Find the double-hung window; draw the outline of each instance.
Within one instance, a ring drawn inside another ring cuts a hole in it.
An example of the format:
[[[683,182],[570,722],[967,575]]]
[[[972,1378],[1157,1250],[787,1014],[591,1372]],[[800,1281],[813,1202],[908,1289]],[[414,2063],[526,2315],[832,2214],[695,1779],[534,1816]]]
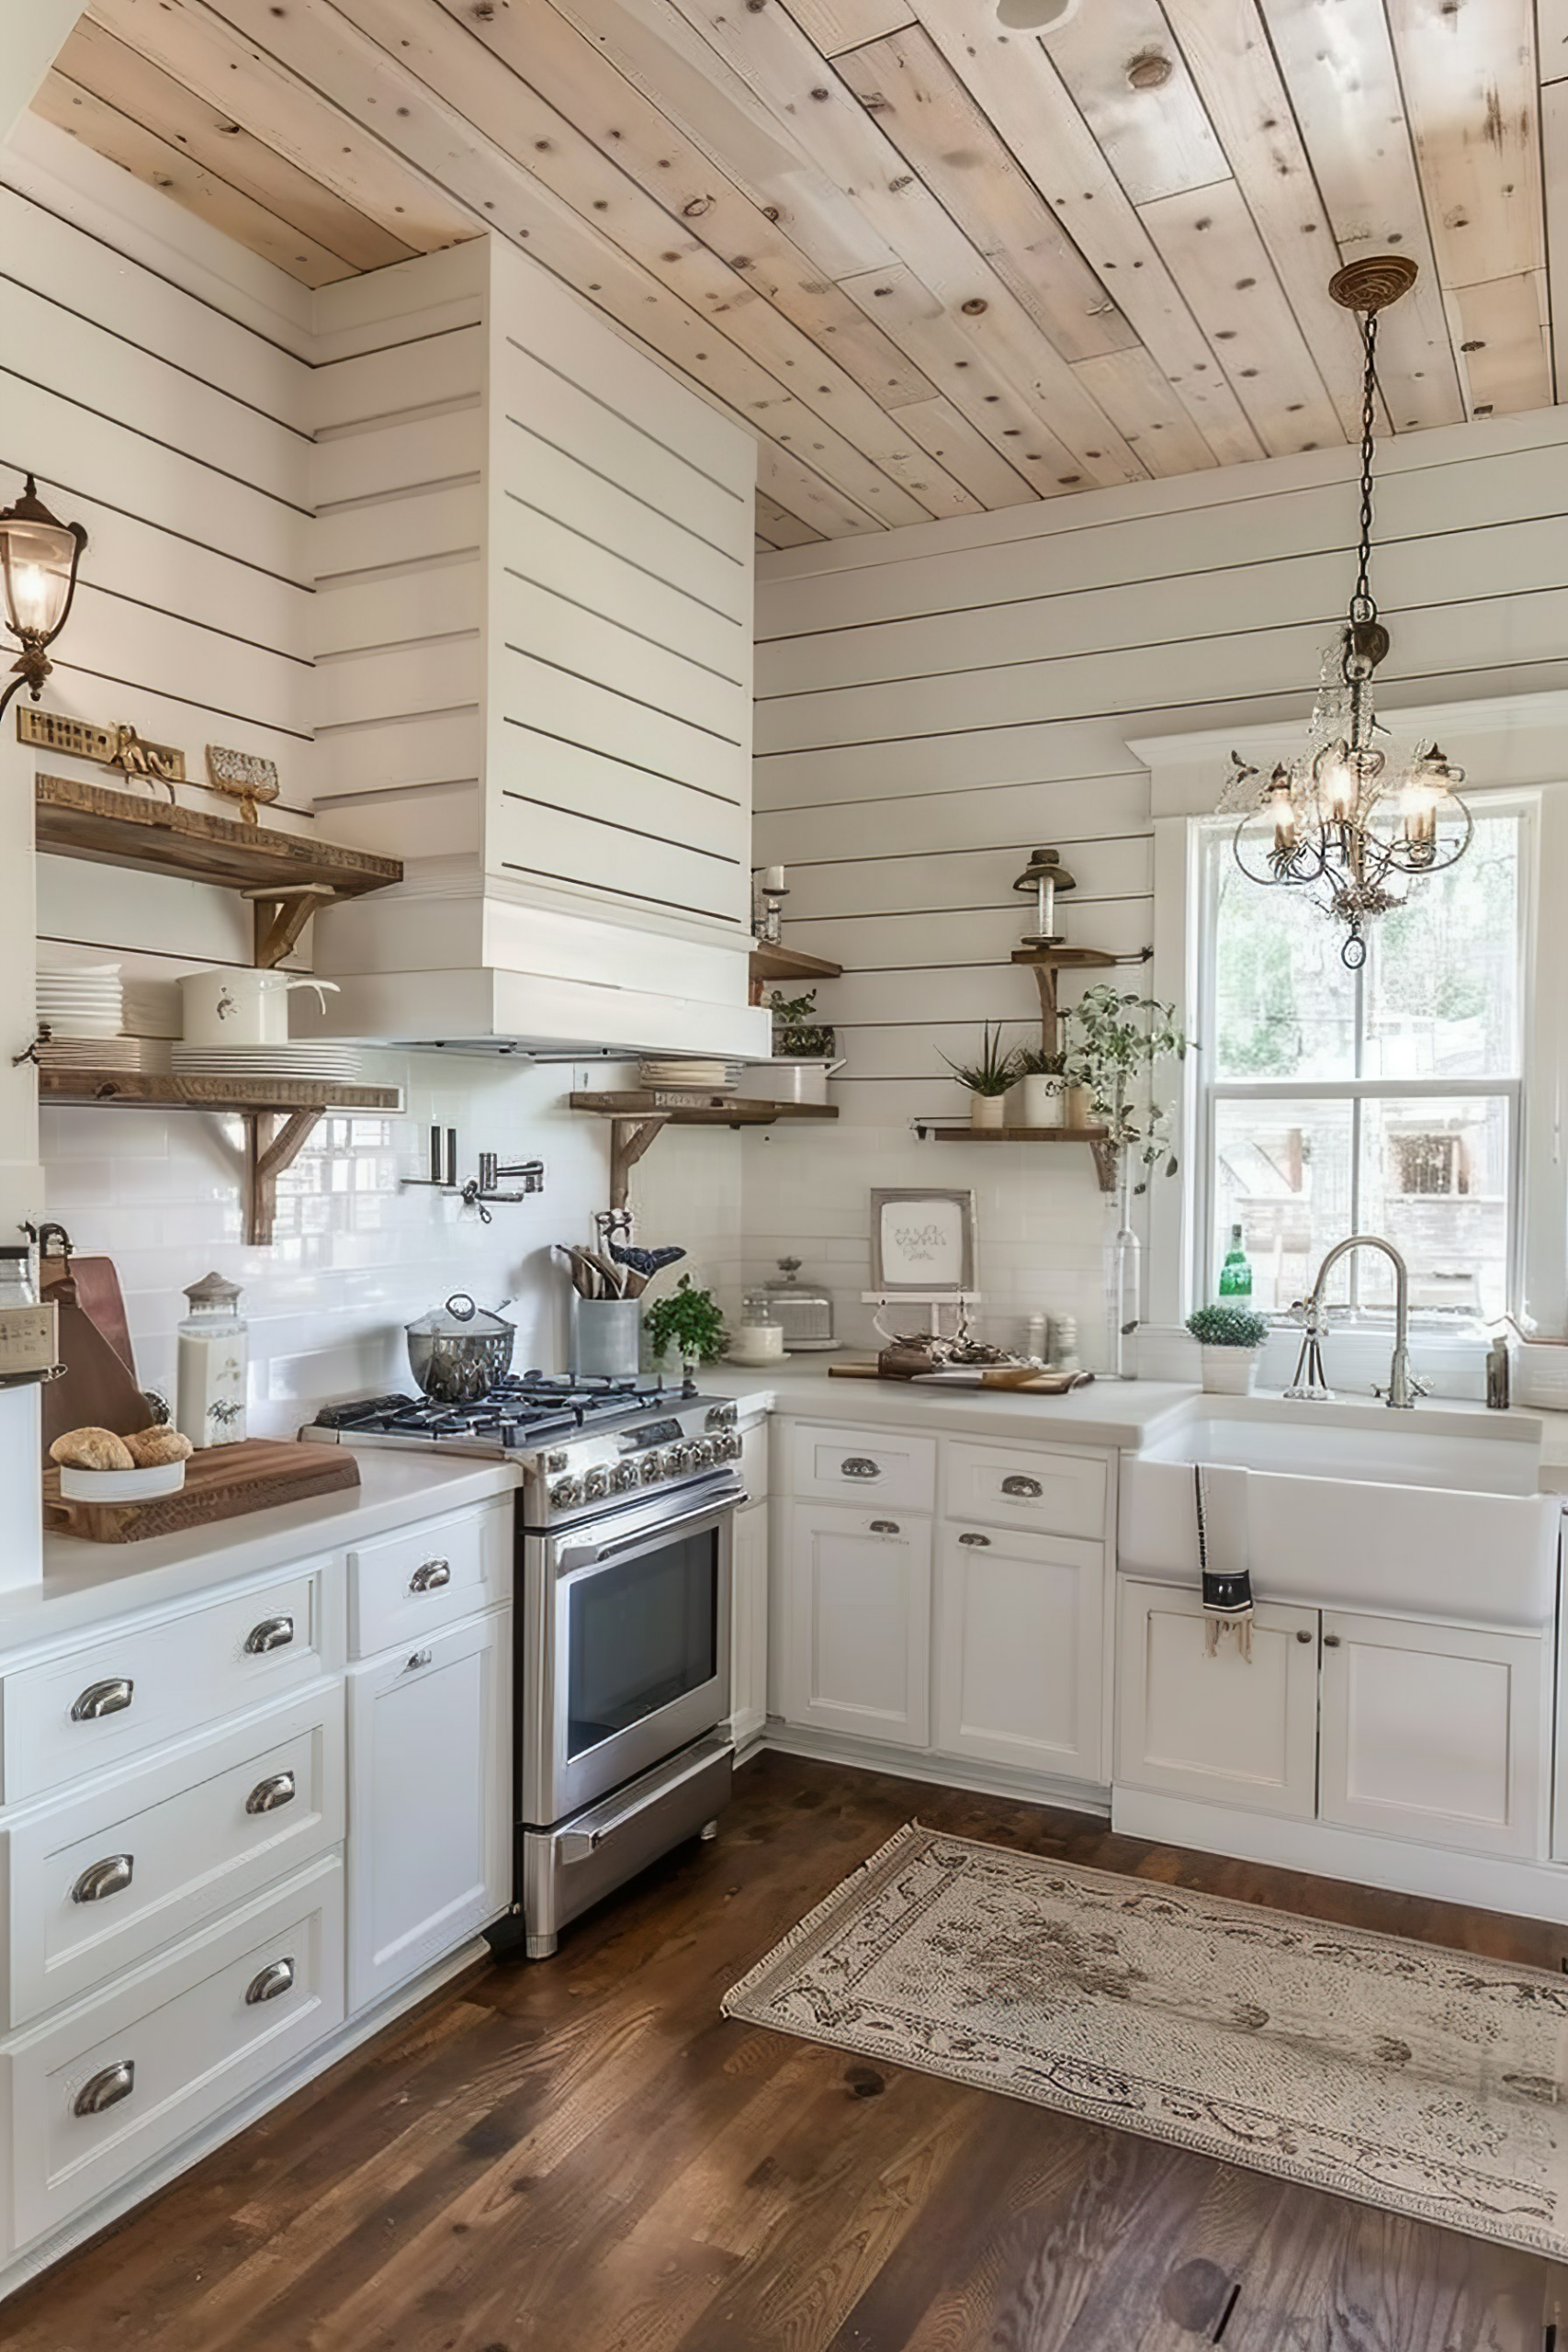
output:
[[[1208,828],[1203,840],[1199,1080],[1201,1130],[1198,1295],[1214,1296],[1217,1271],[1237,1225],[1254,1273],[1254,1306],[1280,1313],[1303,1295],[1326,1249],[1350,1232],[1376,1232],[1394,1243],[1409,1263],[1413,1313],[1494,1317],[1517,1298],[1524,1052],[1524,959],[1534,831],[1529,808],[1482,802],[1468,854],[1442,875],[1412,883],[1404,904],[1371,924],[1366,967],[1354,974],[1339,959],[1340,928],[1294,890],[1251,883],[1235,865],[1229,826]],[[1381,1253],[1357,1252],[1337,1270],[1333,1298],[1369,1312],[1392,1306],[1392,1268]]]

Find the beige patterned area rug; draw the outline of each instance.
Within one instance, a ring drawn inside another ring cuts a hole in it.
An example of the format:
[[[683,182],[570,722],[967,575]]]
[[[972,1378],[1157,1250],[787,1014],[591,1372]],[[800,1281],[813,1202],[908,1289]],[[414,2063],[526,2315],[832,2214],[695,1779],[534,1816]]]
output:
[[[838,1889],[725,1998],[731,2017],[1010,2095],[1488,2238],[1568,2259],[1568,1978],[940,1834],[910,1823]]]

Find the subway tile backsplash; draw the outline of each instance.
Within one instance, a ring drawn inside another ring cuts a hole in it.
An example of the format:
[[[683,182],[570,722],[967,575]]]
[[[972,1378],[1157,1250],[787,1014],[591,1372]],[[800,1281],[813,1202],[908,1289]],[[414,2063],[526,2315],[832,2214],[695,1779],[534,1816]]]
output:
[[[267,1250],[243,1244],[237,1122],[154,1112],[52,1108],[42,1115],[48,1214],[66,1226],[79,1252],[112,1256],[120,1274],[140,1380],[172,1398],[183,1289],[214,1268],[243,1285],[251,1341],[251,1433],[288,1436],[328,1400],[411,1387],[402,1325],[458,1289],[490,1305],[507,1299],[519,1329],[514,1364],[558,1368],[565,1359],[567,1282],[551,1243],[592,1238],[592,1216],[608,1201],[608,1126],[562,1107],[571,1086],[606,1083],[604,1071],[430,1053],[371,1056],[368,1079],[403,1087],[406,1111],[396,1118],[327,1114],[279,1185],[276,1241]],[[734,1138],[723,1131],[667,1132],[637,1168],[633,1194],[642,1239],[683,1243],[695,1278],[711,1283],[731,1308],[739,1302],[740,1160]],[[547,1169],[544,1193],[492,1211],[489,1226],[455,1200],[398,1182],[427,1172],[430,1125],[457,1126],[461,1178],[472,1173],[480,1148],[511,1161],[539,1156]]]

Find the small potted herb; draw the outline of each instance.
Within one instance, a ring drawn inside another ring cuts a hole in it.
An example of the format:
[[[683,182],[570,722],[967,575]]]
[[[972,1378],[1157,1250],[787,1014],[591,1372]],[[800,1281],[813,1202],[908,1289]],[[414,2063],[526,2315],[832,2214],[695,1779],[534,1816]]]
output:
[[[1249,1390],[1259,1350],[1269,1331],[1268,1318],[1247,1308],[1225,1305],[1205,1305],[1188,1317],[1187,1329],[1201,1345],[1202,1389],[1211,1394],[1243,1395]]]
[[[683,1372],[689,1376],[697,1366],[716,1362],[723,1352],[728,1337],[722,1313],[709,1290],[693,1287],[690,1276],[682,1273],[675,1290],[656,1300],[643,1317],[652,1359],[660,1366],[672,1350],[679,1355]]]
[[[1027,1129],[1055,1127],[1064,1124],[1066,1114],[1066,1055],[1061,1051],[1048,1052],[1037,1046],[1020,1047],[1015,1057],[1018,1078],[1013,1102],[1015,1125]]]
[[[815,990],[789,999],[775,989],[769,997],[768,1007],[773,1018],[772,1061],[743,1071],[739,1091],[747,1098],[798,1103],[827,1104],[827,1080],[843,1063],[836,1055],[836,1035],[832,1024],[818,1020]]]
[[[942,1056],[957,1081],[969,1093],[971,1125],[977,1129],[998,1129],[1004,1125],[1007,1095],[1020,1075],[1016,1050],[1001,1048],[1001,1023],[984,1025],[980,1053],[975,1061],[961,1064]]]

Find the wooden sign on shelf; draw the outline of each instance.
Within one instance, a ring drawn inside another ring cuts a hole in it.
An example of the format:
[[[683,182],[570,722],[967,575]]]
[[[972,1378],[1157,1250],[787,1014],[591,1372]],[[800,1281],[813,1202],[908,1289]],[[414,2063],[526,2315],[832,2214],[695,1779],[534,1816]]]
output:
[[[178,748],[145,741],[130,724],[120,723],[109,729],[62,714],[19,706],[17,714],[17,738],[21,742],[118,769],[129,775],[161,783],[169,787],[186,779],[184,754]]]

